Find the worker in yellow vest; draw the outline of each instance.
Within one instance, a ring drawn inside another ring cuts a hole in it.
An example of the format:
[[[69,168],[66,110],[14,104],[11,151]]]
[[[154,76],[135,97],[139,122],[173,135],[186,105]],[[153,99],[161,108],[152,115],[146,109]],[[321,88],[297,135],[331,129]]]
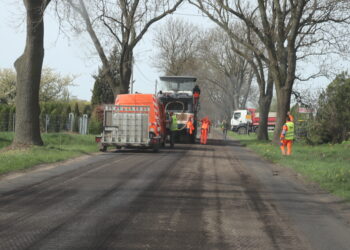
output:
[[[280,137],[280,146],[282,154],[283,155],[291,155],[292,153],[292,148],[294,137],[294,119],[292,115],[288,111],[286,119],[286,123],[283,126],[282,131]]]
[[[176,132],[178,129],[177,117],[176,116],[173,112],[170,112],[170,147],[172,148],[174,147],[174,143],[176,134]]]

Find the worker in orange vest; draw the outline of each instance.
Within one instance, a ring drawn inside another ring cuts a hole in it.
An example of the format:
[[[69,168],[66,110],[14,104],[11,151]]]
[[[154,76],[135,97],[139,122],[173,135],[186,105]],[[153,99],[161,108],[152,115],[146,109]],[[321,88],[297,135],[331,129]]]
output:
[[[201,126],[201,135],[200,142],[201,144],[205,144],[207,143],[207,139],[210,128],[211,123],[209,119],[207,118],[209,117],[204,117],[201,121],[202,125]]]
[[[195,107],[198,103],[198,102],[200,95],[200,89],[198,85],[194,85],[196,86],[193,88],[193,99],[195,100],[193,100]]]
[[[187,132],[191,135],[192,135],[195,128],[194,127],[192,120],[192,116],[191,115],[188,119],[186,126],[187,130]]]
[[[292,115],[288,111],[286,119],[286,123],[283,126],[282,131],[280,137],[280,146],[282,154],[283,155],[291,155],[292,153],[292,148],[294,137],[294,119]]]

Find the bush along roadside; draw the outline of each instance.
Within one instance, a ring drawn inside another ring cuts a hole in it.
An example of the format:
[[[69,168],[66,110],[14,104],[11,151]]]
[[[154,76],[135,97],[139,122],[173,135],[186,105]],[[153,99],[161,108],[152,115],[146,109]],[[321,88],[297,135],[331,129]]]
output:
[[[0,174],[7,173],[13,171],[26,169],[39,164],[56,162],[79,156],[80,155],[87,154],[98,151],[98,147],[95,142],[95,135],[81,135],[75,134],[53,133],[43,134],[42,135],[45,145],[40,147],[36,146],[26,149],[0,151]],[[0,133],[0,147],[8,146],[11,142],[13,137],[13,133]]]
[[[238,135],[232,132],[229,132],[230,136],[238,140],[243,144],[265,158],[275,163],[292,168],[299,173],[306,177],[310,180],[319,184],[320,187],[350,202],[350,141],[345,141],[340,144],[325,144],[312,146],[302,142],[296,142],[293,146],[293,154],[290,156],[282,156],[279,147],[269,142],[262,142],[257,140],[255,134],[247,135]]]

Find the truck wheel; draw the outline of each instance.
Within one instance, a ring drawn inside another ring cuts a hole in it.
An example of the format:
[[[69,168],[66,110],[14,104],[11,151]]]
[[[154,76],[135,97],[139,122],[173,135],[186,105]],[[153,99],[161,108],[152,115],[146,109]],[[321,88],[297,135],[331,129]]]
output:
[[[240,127],[237,132],[239,134],[247,134],[247,129],[244,127]]]
[[[107,150],[107,146],[102,146],[100,149],[101,152],[106,152]]]
[[[196,142],[196,135],[194,134],[192,135],[191,135],[190,139],[190,143],[195,144]]]
[[[156,145],[155,143],[152,147],[153,152],[155,153],[159,152],[159,149],[160,145],[158,142]]]

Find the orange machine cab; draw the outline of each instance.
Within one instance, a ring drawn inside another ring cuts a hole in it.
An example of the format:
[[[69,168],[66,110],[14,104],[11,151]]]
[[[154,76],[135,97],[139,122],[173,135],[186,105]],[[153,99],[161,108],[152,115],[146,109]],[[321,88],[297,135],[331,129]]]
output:
[[[121,94],[116,97],[115,105],[129,105],[148,106],[150,107],[149,126],[149,131],[154,133],[156,136],[165,137],[165,115],[163,106],[157,98],[152,94]]]

